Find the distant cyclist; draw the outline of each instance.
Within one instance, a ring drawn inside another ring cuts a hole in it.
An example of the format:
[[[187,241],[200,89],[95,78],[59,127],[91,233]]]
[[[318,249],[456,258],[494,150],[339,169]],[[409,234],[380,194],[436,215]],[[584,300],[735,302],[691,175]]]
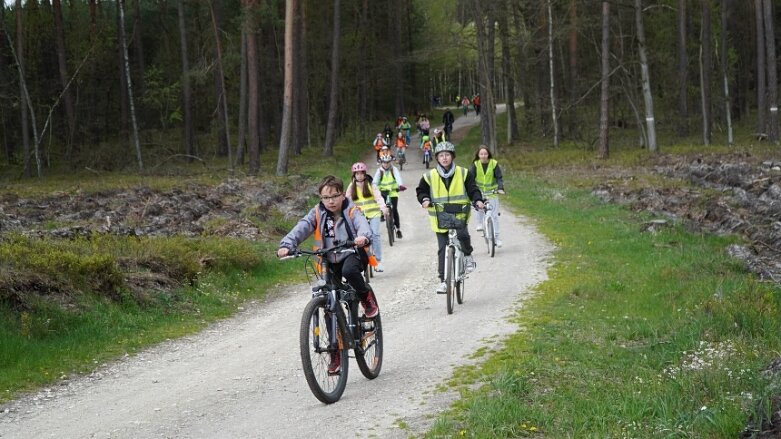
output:
[[[438,128],[435,128],[433,132],[433,139],[431,139],[434,147],[438,144],[447,141],[446,136],[444,131]]]
[[[381,191],[384,198],[389,196],[392,203],[393,211],[392,209],[393,220],[396,227],[396,238],[400,239],[403,237],[400,226],[400,220],[398,206],[398,192],[406,190],[399,171],[396,167],[392,165],[392,158],[390,159],[382,159],[380,166],[374,174],[373,181]]]
[[[408,144],[410,143],[411,137],[411,129],[412,127],[406,116],[402,116],[402,120],[401,122],[397,127],[398,130],[403,132],[405,136],[406,142]]]
[[[445,135],[447,140],[450,140],[450,136],[453,128],[455,117],[448,107],[443,115],[442,121],[444,126]]]

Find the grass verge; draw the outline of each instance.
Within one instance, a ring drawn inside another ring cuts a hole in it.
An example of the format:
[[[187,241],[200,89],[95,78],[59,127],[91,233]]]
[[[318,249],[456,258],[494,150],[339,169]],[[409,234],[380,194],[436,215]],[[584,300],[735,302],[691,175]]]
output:
[[[781,289],[758,281],[725,253],[725,246],[736,238],[699,235],[674,226],[655,233],[643,231],[642,223],[649,218],[598,201],[586,190],[551,184],[522,173],[508,171],[509,205],[535,220],[538,227],[557,247],[548,280],[536,287],[536,294],[521,306],[516,318],[523,329],[508,339],[505,349],[491,356],[479,370],[454,375],[463,397],[435,424],[428,437],[738,437],[752,422],[755,428],[769,413],[770,401],[780,394],[781,376],[762,372],[781,352]],[[480,383],[476,391],[466,385]]]

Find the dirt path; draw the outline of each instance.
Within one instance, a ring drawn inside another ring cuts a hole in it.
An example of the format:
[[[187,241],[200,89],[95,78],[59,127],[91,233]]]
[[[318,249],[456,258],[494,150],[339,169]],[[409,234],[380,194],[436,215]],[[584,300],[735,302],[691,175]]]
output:
[[[0,408],[0,438],[88,437],[103,438],[202,438],[351,436],[360,437],[405,437],[428,430],[435,414],[446,408],[459,395],[435,390],[448,379],[456,366],[475,362],[467,358],[481,347],[497,347],[506,335],[518,329],[506,319],[535,285],[546,278],[546,260],[552,247],[529,223],[505,210],[501,218],[504,245],[495,258],[489,258],[473,224],[471,228],[478,269],[467,279],[465,303],[451,315],[446,314],[445,297],[434,293],[436,282],[436,238],[429,228],[426,212],[417,204],[413,191],[423,171],[419,150],[411,148],[403,176],[408,190],[399,197],[404,238],[389,247],[384,239],[384,271],[373,279],[383,317],[385,348],[383,372],[375,381],[366,380],[351,361],[349,383],[341,401],[326,407],[311,395],[301,371],[298,349],[298,324],[310,290],[306,284],[274,292],[266,302],[251,304],[245,311],[192,337],[161,344],[138,355],[101,368],[92,375],[67,382]],[[478,121],[471,116],[457,119],[455,129]],[[460,156],[456,163],[465,165],[469,162]]]

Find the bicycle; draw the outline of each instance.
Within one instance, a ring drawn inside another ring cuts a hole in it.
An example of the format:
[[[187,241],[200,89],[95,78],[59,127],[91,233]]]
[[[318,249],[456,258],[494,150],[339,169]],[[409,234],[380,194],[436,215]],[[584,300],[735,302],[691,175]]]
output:
[[[496,243],[496,239],[494,221],[492,214],[494,208],[489,199],[484,202],[485,206],[482,224],[482,236],[486,242],[488,253],[491,257],[495,257]],[[490,191],[483,194],[486,196],[496,193],[496,191]]]
[[[405,152],[406,148],[397,148],[397,153],[396,157],[397,159],[397,163],[399,166],[399,171],[403,170],[403,167],[406,162],[406,156]]]
[[[447,298],[446,302],[448,314],[452,314],[454,306],[453,302],[454,294],[458,304],[463,304],[464,300],[466,272],[465,257],[457,236],[458,230],[465,228],[467,224],[467,220],[470,207],[468,204],[455,204],[433,203],[437,222],[438,229],[448,229],[448,242],[445,249],[444,280],[447,286],[446,291]]]
[[[425,166],[426,169],[429,169],[429,167],[431,160],[431,152],[430,148],[428,149],[424,149],[423,154],[423,162]]]
[[[346,387],[348,376],[349,350],[353,349],[358,367],[364,376],[371,380],[378,376],[382,367],[383,351],[382,325],[379,312],[374,318],[368,318],[363,314],[359,314],[359,301],[357,293],[350,285],[334,277],[327,259],[328,255],[332,253],[355,252],[353,241],[345,241],[330,248],[313,251],[297,249],[283,259],[306,257],[308,261],[313,256],[319,259],[315,267],[315,275],[318,279],[317,285],[312,288],[312,298],[304,308],[299,333],[300,352],[305,378],[310,389],[316,398],[326,404],[332,404],[340,399]],[[340,370],[332,375],[328,370],[332,354],[340,354]]]

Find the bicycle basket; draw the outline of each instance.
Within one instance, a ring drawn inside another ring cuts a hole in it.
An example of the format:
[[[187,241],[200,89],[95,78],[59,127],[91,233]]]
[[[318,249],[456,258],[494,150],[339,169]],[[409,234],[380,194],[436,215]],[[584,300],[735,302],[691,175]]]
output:
[[[435,214],[437,222],[437,227],[441,229],[461,229],[466,227],[470,206],[467,204],[460,204],[444,203],[446,204],[435,203],[434,206]]]

